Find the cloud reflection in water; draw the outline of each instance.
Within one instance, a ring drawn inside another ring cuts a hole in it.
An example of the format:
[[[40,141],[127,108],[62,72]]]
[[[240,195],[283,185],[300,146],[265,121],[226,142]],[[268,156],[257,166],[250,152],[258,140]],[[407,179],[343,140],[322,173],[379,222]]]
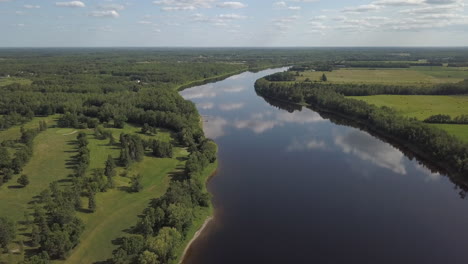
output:
[[[350,132],[344,135],[336,135],[334,139],[336,145],[345,153],[352,154],[365,161],[369,161],[380,167],[389,169],[396,173],[403,175],[407,175],[407,171],[404,164],[404,154],[397,149],[388,144],[381,141],[371,136],[364,132],[355,130],[351,130]]]

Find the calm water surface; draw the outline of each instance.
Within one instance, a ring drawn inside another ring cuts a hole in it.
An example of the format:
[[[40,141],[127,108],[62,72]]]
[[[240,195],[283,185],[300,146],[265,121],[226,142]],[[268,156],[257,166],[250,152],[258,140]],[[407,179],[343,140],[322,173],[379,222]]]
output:
[[[219,173],[208,183],[216,210],[215,217],[189,251],[184,264],[277,263],[468,263],[468,203],[460,197],[454,185],[447,177],[430,171],[416,161],[409,159],[395,147],[355,128],[335,124],[313,111],[305,108],[300,111],[289,112],[272,106],[256,94],[253,86],[256,79],[284,69],[277,69],[253,73],[244,73],[219,82],[188,89],[182,92],[183,97],[195,102],[205,121],[204,128],[207,135],[219,144]]]

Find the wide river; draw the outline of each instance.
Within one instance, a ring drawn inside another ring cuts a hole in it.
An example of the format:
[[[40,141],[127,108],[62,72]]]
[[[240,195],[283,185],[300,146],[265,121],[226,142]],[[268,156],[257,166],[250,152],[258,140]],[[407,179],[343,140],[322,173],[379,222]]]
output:
[[[254,92],[254,82],[259,78],[285,69],[275,69],[254,73],[247,72],[219,82],[191,88],[181,92],[182,96],[194,102],[203,118],[206,135],[215,140],[219,147],[219,172],[208,184],[215,208],[215,217],[188,251],[184,264],[300,263],[468,263],[468,204],[448,177],[431,171],[414,159],[409,158],[394,146],[356,128],[336,124],[307,108],[292,112],[272,106]]]

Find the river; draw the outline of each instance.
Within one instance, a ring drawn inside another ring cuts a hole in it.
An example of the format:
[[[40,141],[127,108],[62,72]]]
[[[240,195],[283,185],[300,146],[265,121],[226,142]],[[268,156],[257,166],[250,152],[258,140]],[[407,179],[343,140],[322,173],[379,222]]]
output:
[[[274,69],[254,73],[246,72],[218,82],[195,87],[182,91],[182,96],[194,102],[203,118],[205,133],[219,145],[219,172],[208,184],[215,208],[214,218],[187,252],[184,264],[280,263],[468,263],[468,204],[460,196],[455,184],[446,176],[429,170],[415,159],[411,159],[395,147],[357,128],[337,124],[309,109],[295,110],[275,107],[256,94],[253,86],[256,79],[285,69]]]

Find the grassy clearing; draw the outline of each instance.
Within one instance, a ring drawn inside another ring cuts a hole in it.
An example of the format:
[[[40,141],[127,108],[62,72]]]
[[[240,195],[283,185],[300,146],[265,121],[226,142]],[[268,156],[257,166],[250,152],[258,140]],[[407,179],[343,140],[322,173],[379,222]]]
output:
[[[402,95],[377,95],[375,96],[365,96],[349,97],[352,98],[362,100],[370,104],[373,104],[379,106],[388,106],[397,109],[402,114],[409,117],[414,117],[418,119],[423,120],[432,115],[441,114],[447,114],[453,117],[463,114],[468,114],[468,96],[436,96],[414,95],[410,96]]]
[[[171,174],[184,168],[185,159],[188,155],[187,149],[175,147],[173,159],[158,159],[148,155],[142,162],[134,164],[126,171],[129,176],[142,175],[144,189],[138,193],[129,193],[126,188],[129,184],[130,178],[121,176],[125,169],[118,167],[118,175],[115,180],[116,188],[105,193],[97,193],[98,210],[94,213],[79,212],[78,216],[85,222],[86,227],[79,245],[71,254],[65,263],[90,263],[110,258],[115,247],[111,241],[125,234],[124,230],[129,228],[137,222],[138,215],[147,207],[150,200],[164,194],[169,184]],[[24,221],[24,212],[31,208],[30,201],[54,181],[62,181],[62,185],[67,184],[65,180],[73,171],[72,167],[66,165],[76,153],[75,141],[77,132],[82,131],[88,134],[89,146],[91,159],[89,174],[93,168],[103,168],[108,155],[118,159],[120,148],[108,144],[110,140],[95,139],[93,129],[80,130],[68,128],[50,128],[41,133],[34,139],[34,153],[31,160],[24,169],[24,173],[29,176],[31,183],[25,188],[15,188],[18,174],[8,183],[0,188],[0,211],[15,221]],[[120,133],[137,133],[144,139],[152,138],[168,142],[173,139],[170,131],[159,129],[155,136],[139,134],[140,128],[132,125],[127,124],[124,129],[106,128],[114,133],[114,137],[118,140]],[[1,139],[18,139],[20,135],[20,125],[0,132]],[[36,118],[23,126],[27,128],[36,128],[40,120],[47,120],[50,126],[55,125],[56,116],[46,118]],[[6,254],[0,257],[0,262],[15,263],[22,260],[22,254]],[[27,237],[21,235],[16,239],[26,241]],[[83,206],[87,206],[87,199],[83,198]],[[12,249],[18,249],[18,244],[12,245]],[[197,215],[206,215],[197,211]],[[20,224],[17,228],[23,228]]]
[[[131,178],[119,176],[124,172],[123,168],[118,168],[118,175],[115,180],[116,188],[105,193],[100,193],[96,195],[98,206],[97,212],[91,214],[84,212],[77,213],[84,222],[86,227],[78,246],[71,254],[65,263],[91,263],[108,259],[112,256],[112,251],[117,247],[112,244],[112,240],[128,234],[124,232],[137,222],[139,214],[147,207],[150,200],[164,194],[169,184],[171,174],[183,169],[185,160],[189,153],[183,148],[174,148],[174,159],[158,159],[148,156],[141,162],[133,164],[127,171],[129,177],[139,174],[143,175],[143,190],[138,193],[129,193],[126,188],[129,184]],[[119,148],[108,145],[108,140],[96,140],[93,135],[88,135],[91,158],[90,169],[97,168],[103,168],[108,155],[117,158],[120,152]],[[116,137],[122,132],[127,133],[135,133],[141,129],[128,125],[123,129],[111,129]],[[151,138],[168,141],[171,139],[170,133],[159,131],[157,135]],[[85,206],[88,201],[84,198]]]
[[[468,125],[448,124],[429,124],[432,126],[440,128],[444,130],[457,137],[463,141],[468,143]]]
[[[453,117],[468,113],[468,96],[429,96],[415,95],[411,96],[397,95],[378,95],[374,96],[349,97],[352,98],[362,100],[370,104],[373,104],[379,106],[387,106],[396,109],[401,114],[409,117],[413,117],[418,119],[423,120],[432,115],[441,114],[447,114]],[[465,141],[468,142],[468,125],[437,124],[436,126]]]
[[[0,212],[5,215],[8,215],[11,219],[16,221],[23,220],[24,213],[29,207],[28,203],[33,199],[33,197],[48,187],[51,182],[59,180],[66,179],[69,175],[73,173],[73,169],[65,164],[73,157],[75,150],[73,143],[76,136],[70,135],[65,137],[60,133],[61,129],[52,128],[39,134],[34,141],[34,151],[32,159],[25,167],[23,171],[30,179],[30,184],[24,188],[17,188],[17,175],[7,183],[0,187]]]
[[[0,210],[1,214],[7,216],[14,221],[18,222],[24,220],[24,213],[33,207],[29,202],[42,191],[48,187],[51,182],[64,180],[74,171],[65,164],[71,160],[75,150],[73,143],[76,136],[71,135],[67,136],[62,136],[62,129],[55,128],[51,128],[40,133],[34,140],[34,152],[31,160],[24,168],[23,173],[29,176],[30,184],[24,188],[18,188],[16,181],[19,176],[17,175],[7,183],[0,187]],[[0,262],[3,261],[7,263],[16,263],[22,260],[22,254],[6,254],[0,257]],[[21,240],[25,241],[30,239],[23,234],[29,230],[21,230],[22,225],[17,225],[19,230],[16,242]],[[18,244],[12,244],[11,249],[18,249]]]
[[[468,71],[464,68],[433,67],[433,68],[426,66],[418,66],[407,69],[371,69],[353,68],[341,69],[330,72],[325,72],[329,82],[334,83],[343,83],[376,84],[413,85],[425,85],[452,82],[459,82],[467,78],[468,78]],[[312,81],[318,81],[324,72],[314,72],[308,71],[301,73],[304,76],[297,77],[297,81],[303,81],[308,78]]]
[[[31,121],[22,125],[13,126],[6,130],[0,131],[0,141],[7,140],[18,140],[21,135],[20,129],[22,126],[26,129],[38,128],[39,126],[39,122],[45,120],[47,123],[49,127],[51,127],[55,126],[59,117],[59,115],[50,115],[52,116],[44,117],[36,117]]]
[[[33,82],[31,80],[27,79],[11,77],[9,78],[0,78],[0,87],[3,86],[9,85],[15,83],[17,83],[23,85],[29,85]]]

